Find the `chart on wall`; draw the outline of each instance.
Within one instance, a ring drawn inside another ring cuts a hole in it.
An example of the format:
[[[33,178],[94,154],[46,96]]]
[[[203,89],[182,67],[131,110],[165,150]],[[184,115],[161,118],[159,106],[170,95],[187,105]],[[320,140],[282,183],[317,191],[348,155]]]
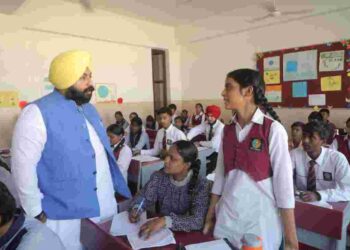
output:
[[[283,57],[283,81],[293,81],[304,80],[317,79],[317,50],[310,50],[306,51],[284,54]]]
[[[266,97],[271,104],[276,107],[308,107],[321,106],[325,107],[330,106],[337,108],[350,108],[350,40],[343,40],[336,42],[327,42],[323,44],[311,45],[303,47],[298,47],[258,53],[256,54],[257,62],[257,67],[263,77],[266,86],[265,93]]]
[[[96,93],[95,91],[96,98],[96,102],[101,103],[107,102],[111,102],[114,100],[115,100],[116,95],[115,90],[115,86],[112,84],[99,83],[97,84],[96,85]]]

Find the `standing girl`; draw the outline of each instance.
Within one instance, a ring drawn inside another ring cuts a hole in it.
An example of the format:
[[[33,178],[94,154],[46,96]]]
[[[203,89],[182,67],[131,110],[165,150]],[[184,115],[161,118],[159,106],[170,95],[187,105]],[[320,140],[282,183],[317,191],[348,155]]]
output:
[[[212,229],[216,204],[216,224],[214,230],[214,236],[218,238],[228,238],[234,246],[240,248],[243,235],[247,233],[251,233],[261,237],[264,250],[277,250],[283,247],[282,239],[284,233],[285,243],[285,249],[292,250],[298,249],[298,246],[294,216],[294,205],[293,176],[292,165],[288,150],[288,139],[286,131],[279,122],[279,118],[267,101],[264,94],[265,86],[263,81],[258,72],[250,69],[240,69],[229,73],[226,79],[225,88],[222,93],[226,108],[235,112],[232,124],[224,126],[223,139],[217,162],[215,181],[213,187],[210,207],[206,219],[204,234]],[[260,110],[260,105],[272,118],[266,115]]]

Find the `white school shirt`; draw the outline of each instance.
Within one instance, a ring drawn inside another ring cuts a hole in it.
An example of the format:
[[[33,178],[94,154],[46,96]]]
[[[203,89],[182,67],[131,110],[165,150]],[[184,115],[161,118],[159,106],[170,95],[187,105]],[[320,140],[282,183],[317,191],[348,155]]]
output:
[[[339,146],[338,144],[338,140],[335,138],[329,148],[331,149],[338,150]],[[350,150],[350,140],[348,140],[348,147]],[[348,139],[349,137],[349,135],[347,135],[346,134],[345,139]]]
[[[121,150],[118,157],[117,164],[126,182],[127,182],[128,170],[130,163],[132,159],[132,151],[128,145],[126,144],[126,140]],[[113,149],[114,149],[118,146],[120,142],[114,146]]]
[[[327,202],[350,201],[350,166],[345,156],[339,152],[335,150],[323,147],[322,147],[320,156],[316,160],[315,170],[316,176],[316,190],[321,194],[321,200]],[[296,186],[298,190],[307,191],[307,183],[308,171],[310,166],[309,162],[312,160],[306,152],[303,149],[299,148],[291,151],[291,155],[293,166],[295,170]]]
[[[146,144],[146,148],[149,149],[150,147],[149,141],[149,137],[146,131],[144,130],[143,129],[139,140],[135,147],[131,149],[135,149],[142,150]],[[125,143],[130,147],[131,147],[130,136],[130,134],[126,134],[128,135],[124,138],[126,139]]]
[[[240,241],[244,233],[253,233],[263,238],[263,250],[274,250],[279,248],[282,238],[282,227],[280,218],[278,208],[294,208],[295,204],[293,184],[293,170],[288,148],[288,138],[287,133],[282,125],[278,121],[273,121],[271,125],[269,137],[269,151],[273,173],[273,177],[257,182],[256,182],[243,171],[236,169],[232,170],[225,175],[224,170],[224,164],[223,145],[220,146],[215,174],[215,179],[212,190],[212,194],[221,195],[216,211],[217,222],[214,231],[214,236],[218,238],[228,238],[237,248],[241,247]],[[268,117],[262,113],[261,109],[257,109],[252,118],[252,121],[242,129],[234,115],[233,120],[236,124],[235,128],[238,141],[242,142],[249,133],[254,123],[263,124],[264,118]]]
[[[210,128],[210,124],[207,122],[204,123],[192,128],[187,135],[188,140],[192,140],[197,135],[205,133],[207,140],[207,141],[202,141],[200,142],[200,146],[211,148],[212,148],[216,151],[214,152],[219,152],[220,146],[221,143],[223,130],[225,125],[219,120],[217,119],[214,125],[213,126],[213,135],[212,140],[208,141],[209,136]]]
[[[187,140],[186,135],[180,130],[173,125],[171,124],[167,129],[161,128],[157,133],[155,140],[154,147],[153,149],[145,150],[141,150],[141,155],[146,155],[155,156],[159,155],[163,147],[163,145],[164,129],[166,132],[166,140],[167,138],[166,145],[167,143],[166,147],[167,151],[173,143],[180,140]]]
[[[12,140],[12,172],[20,200],[21,204],[28,216],[34,217],[38,215],[42,210],[41,200],[43,196],[38,186],[38,180],[36,170],[37,164],[39,161],[47,139],[46,128],[43,118],[39,109],[36,104],[29,104],[21,113],[16,124]],[[107,218],[113,215],[117,210],[117,205],[114,196],[114,189],[107,156],[104,147],[92,125],[86,119],[86,124],[88,129],[90,140],[94,149],[96,157],[96,178],[97,196],[100,208],[100,216],[93,219],[98,220]],[[79,249],[80,245],[79,236],[80,238],[80,219],[72,220],[48,220],[46,224],[59,236],[67,249]]]

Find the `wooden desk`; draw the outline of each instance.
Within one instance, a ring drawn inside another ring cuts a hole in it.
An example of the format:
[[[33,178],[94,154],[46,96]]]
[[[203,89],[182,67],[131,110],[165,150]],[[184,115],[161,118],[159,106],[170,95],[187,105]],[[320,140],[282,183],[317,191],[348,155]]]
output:
[[[298,238],[299,242],[319,249],[332,250],[346,250],[347,228],[350,221],[350,202],[329,203],[333,206],[333,209],[324,208],[301,202],[296,201],[295,214]]]
[[[110,220],[100,224],[96,224],[88,219],[83,219],[81,225],[81,241],[84,247],[89,250],[130,250],[132,249],[126,237],[113,237],[109,232],[111,225],[112,220]],[[206,236],[199,232],[192,232],[188,233],[182,232],[175,232],[174,236],[178,245],[180,244],[183,246],[187,245],[192,244],[214,240],[213,236]],[[176,250],[177,245],[174,244],[162,247],[152,248],[156,250],[160,249],[165,250]]]

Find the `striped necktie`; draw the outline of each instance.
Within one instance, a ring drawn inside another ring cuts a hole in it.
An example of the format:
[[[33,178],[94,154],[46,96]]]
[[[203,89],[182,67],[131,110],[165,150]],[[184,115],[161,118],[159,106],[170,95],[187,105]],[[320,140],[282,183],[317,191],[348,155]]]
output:
[[[308,173],[307,182],[307,190],[310,191],[315,192],[316,190],[316,176],[315,169],[316,161],[312,160],[310,160],[309,164],[310,164]]]

